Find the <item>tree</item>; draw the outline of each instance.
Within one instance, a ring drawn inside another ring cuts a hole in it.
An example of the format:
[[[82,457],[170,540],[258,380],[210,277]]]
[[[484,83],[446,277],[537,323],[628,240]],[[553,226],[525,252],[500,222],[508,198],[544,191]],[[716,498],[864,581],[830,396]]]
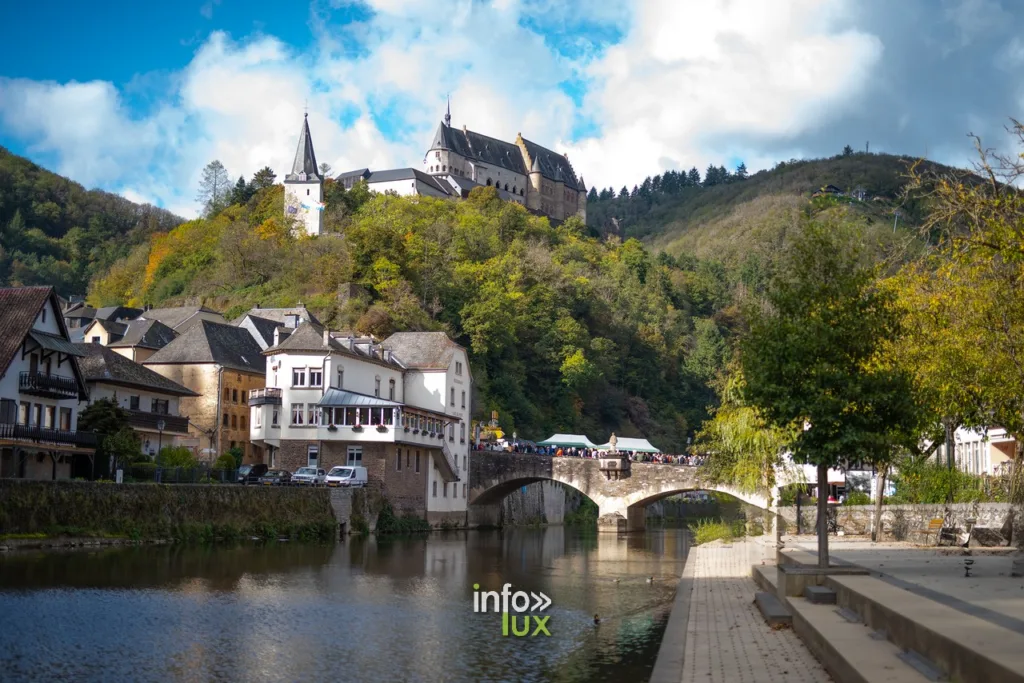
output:
[[[687,175],[687,184],[690,186],[701,186],[701,177],[700,172],[695,168],[697,167],[692,167],[689,171]]]
[[[705,188],[719,184],[719,175],[718,168],[711,164],[710,163],[707,169],[706,168],[703,184]]]
[[[328,163],[324,162],[320,162],[319,167],[320,175],[325,178],[329,176],[332,170],[332,166]]]
[[[627,187],[623,186],[619,192],[618,199],[625,199],[629,198],[629,191]]]
[[[748,176],[746,167],[744,163],[740,162],[735,171],[734,178],[741,181],[747,179]]]
[[[269,166],[265,166],[254,174],[252,181],[252,185],[256,191],[262,190],[274,186],[276,175]]]
[[[228,195],[230,183],[226,169],[219,160],[213,160],[203,170],[198,192],[197,199],[204,206],[204,214],[209,217],[218,213],[228,205]]]
[[[749,335],[741,342],[740,363],[747,382],[745,396],[778,429],[798,428],[791,449],[794,461],[817,465],[819,567],[828,568],[827,507],[827,471],[851,460],[888,465],[897,446],[918,440],[919,418],[907,372],[881,360],[885,347],[897,339],[901,329],[890,293],[875,286],[875,269],[867,264],[860,246],[863,239],[859,229],[832,218],[806,222],[783,259],[779,273],[770,284],[764,307],[751,310]]]
[[[599,199],[599,197],[595,187],[592,186],[589,191],[587,195],[587,199],[588,203],[597,202]]]
[[[98,446],[96,457],[101,464],[101,471],[106,471],[107,465],[124,467],[138,459],[142,454],[139,439],[130,425],[127,412],[111,399],[98,399],[81,411],[79,416],[78,427],[80,431],[97,432]]]
[[[230,204],[245,204],[251,197],[253,193],[252,187],[246,183],[244,176],[239,176],[238,180],[232,189],[228,200]]]
[[[842,156],[846,157],[854,155],[853,154],[853,148],[849,145],[847,145],[843,147]]]

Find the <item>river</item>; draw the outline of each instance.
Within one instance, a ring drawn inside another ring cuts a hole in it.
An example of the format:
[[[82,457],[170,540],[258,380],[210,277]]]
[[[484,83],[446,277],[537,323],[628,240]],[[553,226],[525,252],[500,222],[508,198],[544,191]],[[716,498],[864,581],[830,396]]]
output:
[[[516,681],[646,681],[650,675],[689,547],[688,533],[681,529],[658,529],[622,537],[563,527],[485,532],[449,532],[406,538],[352,538],[334,545],[273,544],[265,546],[211,547],[154,546],[90,551],[0,554],[0,675],[4,681]],[[547,627],[552,636],[502,637],[500,615],[473,613],[473,584],[496,591],[507,581],[517,590],[542,592],[552,599]]]

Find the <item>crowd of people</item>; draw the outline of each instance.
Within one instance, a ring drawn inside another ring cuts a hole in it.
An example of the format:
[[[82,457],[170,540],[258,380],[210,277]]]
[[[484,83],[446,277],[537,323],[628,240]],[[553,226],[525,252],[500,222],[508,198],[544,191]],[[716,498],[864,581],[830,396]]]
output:
[[[578,447],[574,446],[538,445],[531,442],[519,441],[512,443],[499,441],[481,443],[481,450],[510,452],[517,453],[545,455],[553,457],[569,457],[595,459],[602,457],[607,457],[608,451],[594,448]],[[620,455],[625,455],[631,462],[644,463],[669,464],[695,467],[703,463],[705,456],[699,455],[648,453],[620,451]]]

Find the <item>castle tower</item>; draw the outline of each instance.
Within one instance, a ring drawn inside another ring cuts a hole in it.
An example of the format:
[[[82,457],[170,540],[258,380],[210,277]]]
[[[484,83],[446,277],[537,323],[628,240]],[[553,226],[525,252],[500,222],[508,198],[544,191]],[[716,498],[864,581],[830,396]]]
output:
[[[562,220],[566,217],[565,204],[565,184],[560,166],[555,166],[552,203],[551,212],[552,217],[558,220]]]
[[[577,207],[577,213],[586,224],[587,194],[587,189],[582,175],[579,176]]]
[[[284,199],[284,210],[286,218],[293,218],[296,222],[296,229],[300,229],[309,235],[320,235],[322,231],[323,209],[323,180],[319,172],[309,128],[308,115],[305,115],[291,172],[286,175],[284,181],[285,194]]]
[[[533,159],[532,166],[529,175],[529,182],[527,198],[527,208],[533,210],[542,210],[542,186],[543,180],[539,161],[539,157]]]

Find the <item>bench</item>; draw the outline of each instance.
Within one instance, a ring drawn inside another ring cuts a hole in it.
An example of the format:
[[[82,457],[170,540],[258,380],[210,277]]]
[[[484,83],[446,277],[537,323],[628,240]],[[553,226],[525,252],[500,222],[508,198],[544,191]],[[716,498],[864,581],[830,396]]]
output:
[[[943,518],[934,518],[930,520],[927,528],[919,530],[919,533],[925,536],[925,540],[927,543],[928,536],[932,534],[936,534],[936,544],[938,545],[944,521]]]

